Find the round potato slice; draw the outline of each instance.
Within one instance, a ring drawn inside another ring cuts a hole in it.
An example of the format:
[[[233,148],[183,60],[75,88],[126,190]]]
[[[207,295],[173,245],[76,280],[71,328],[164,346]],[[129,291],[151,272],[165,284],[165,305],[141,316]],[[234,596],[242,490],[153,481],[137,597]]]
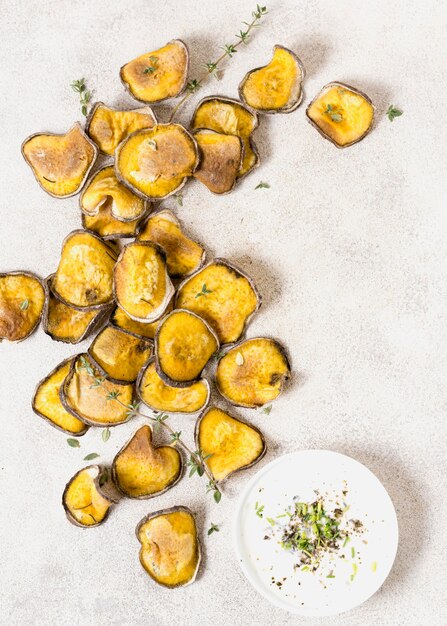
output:
[[[98,153],[97,147],[84,132],[79,123],[75,123],[66,134],[42,133],[37,133],[28,137],[22,144],[22,154],[28,164],[31,168],[35,177],[41,188],[53,197],[64,198],[72,196],[81,190],[95,161]]]
[[[239,94],[242,101],[253,109],[265,114],[289,113],[295,110],[301,102],[303,94],[302,85],[304,74],[304,69],[300,60],[294,52],[280,45],[275,45],[272,59],[267,65],[248,72],[239,86]]]
[[[147,323],[156,321],[166,309],[173,295],[174,289],[167,272],[165,255],[161,248],[156,244],[148,242],[133,242],[124,247],[117,261],[114,271],[114,289],[116,303],[129,317],[136,321]]]
[[[148,499],[163,493],[174,486],[182,478],[182,458],[175,446],[165,445],[156,447],[153,443],[151,426],[145,425],[137,430],[132,437],[115,456],[112,466],[112,473],[115,484],[121,493],[127,497],[141,499]]]
[[[116,110],[107,106],[101,102],[97,102],[93,106],[86,121],[86,132],[96,144],[103,153],[113,157],[116,148],[127,136],[136,131],[145,128],[152,128],[157,122],[155,115],[150,107],[146,107],[130,110]]]
[[[339,148],[346,148],[358,142],[368,134],[372,127],[374,119],[375,108],[368,96],[362,92],[343,83],[334,82],[326,85],[308,106],[306,112],[308,120],[318,131],[322,136]]]
[[[140,561],[144,569],[154,581],[161,585],[169,588],[182,587],[193,583],[197,575],[201,559],[201,549],[196,524],[193,514],[187,507],[177,506],[169,509],[154,512],[142,519],[136,529],[137,538],[141,545],[140,554]]]
[[[216,481],[224,480],[234,472],[251,467],[263,457],[266,451],[266,445],[261,432],[256,428],[216,407],[211,407],[202,413],[196,423],[195,434],[197,449],[201,450],[206,459],[206,463]]]
[[[136,384],[136,390],[138,395],[142,402],[152,410],[171,413],[187,413],[192,414],[204,409],[208,403],[210,396],[210,386],[207,379],[202,379],[186,387],[173,387],[166,384],[156,371],[155,359],[151,359],[143,370],[141,371]]]
[[[156,243],[162,247],[166,254],[167,269],[170,276],[174,278],[181,278],[189,275],[196,271],[204,262],[206,254],[205,250],[197,243],[191,239],[183,232],[180,222],[172,212],[168,210],[162,210],[150,216],[140,229],[137,239],[139,241],[151,241]]]
[[[269,338],[260,337],[243,341],[231,348],[219,361],[216,373],[216,381],[217,387],[222,396],[232,404],[243,407],[254,408],[262,406],[278,397],[282,390],[285,382],[289,378],[290,369],[287,357],[284,350],[280,344],[274,340]]]
[[[113,297],[113,270],[117,257],[116,252],[97,235],[83,230],[75,230],[68,235],[63,243],[61,256],[58,268],[52,280],[52,289],[63,302],[72,307],[87,310],[102,308],[111,304]]]
[[[165,317],[159,325],[155,338],[155,353],[157,374],[169,385],[181,387],[185,387],[198,380],[204,368],[213,354],[219,349],[219,339],[207,322],[191,311],[176,309]]]
[[[252,280],[239,269],[224,259],[214,259],[214,260],[187,279],[180,285],[177,292],[175,307],[192,311],[207,321],[215,331],[222,344],[235,342],[240,338],[250,320],[261,304],[261,298]]]
[[[137,100],[150,103],[161,101],[178,96],[185,88],[187,80],[189,57],[187,46],[180,40],[176,39],[171,41],[163,47],[157,50],[143,54],[123,66],[120,71],[120,78],[127,91]]]
[[[0,273],[0,341],[5,339],[12,342],[22,341],[31,335],[36,329],[44,313],[47,300],[47,288],[44,282],[35,275],[29,272],[16,271],[18,272]]]
[[[62,404],[60,397],[60,389],[67,375],[68,375],[73,357],[70,357],[62,362],[41,381],[37,384],[32,403],[33,411],[54,427],[65,433],[77,436],[85,434],[89,427],[66,410]]]
[[[162,199],[180,190],[188,178],[193,174],[199,163],[199,155],[196,141],[193,137],[185,128],[178,124],[159,124],[153,128],[135,132],[122,142],[116,151],[116,157],[115,168],[118,179],[138,195],[145,199]]]
[[[110,324],[140,338],[154,339],[157,328],[162,318],[159,318],[155,321],[151,323],[138,322],[129,317],[123,310],[117,307],[110,318]],[[173,300],[172,297],[165,311],[167,313],[173,310]]]
[[[98,526],[106,520],[109,514],[111,507],[116,500],[111,498],[108,492],[107,485],[110,480],[108,470],[102,466],[98,465],[90,465],[77,472],[66,485],[62,498],[62,503],[67,517],[70,522],[79,527],[88,528]]]
[[[118,181],[113,166],[107,166],[95,173],[80,196],[80,205],[81,211],[87,215],[94,216],[98,214],[100,207],[106,203],[110,203],[110,211],[112,216],[119,221],[128,222],[132,222],[142,217],[147,211],[150,205],[140,197],[136,195],[125,186]]]

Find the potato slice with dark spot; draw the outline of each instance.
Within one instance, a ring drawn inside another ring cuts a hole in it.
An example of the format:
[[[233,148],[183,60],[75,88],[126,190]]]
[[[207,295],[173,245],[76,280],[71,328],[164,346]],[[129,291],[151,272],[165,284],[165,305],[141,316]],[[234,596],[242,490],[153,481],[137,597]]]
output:
[[[155,337],[155,355],[157,372],[167,385],[185,387],[198,380],[204,368],[213,354],[219,349],[219,339],[207,322],[191,311],[176,309],[164,318],[160,324]]]
[[[84,132],[79,123],[75,123],[66,134],[42,133],[37,133],[28,137],[22,144],[22,154],[28,164],[31,168],[37,181],[44,191],[55,197],[66,198],[74,195],[80,191],[85,182],[98,154],[98,150],[96,146]]]
[[[134,385],[113,381],[102,376],[101,372],[96,369],[93,362],[85,355],[78,355],[71,364],[69,372],[60,390],[61,401],[67,411],[88,425],[97,426],[115,426],[130,420],[131,414],[128,408],[133,400]],[[95,385],[95,378],[104,379],[101,385]],[[111,395],[117,395],[117,400],[112,399]]]
[[[127,222],[131,222],[142,217],[147,211],[150,206],[150,204],[132,192],[128,188],[118,181],[113,166],[106,166],[94,174],[86,186],[80,197],[80,205],[81,211],[87,215],[93,216],[98,214],[100,207],[111,200],[110,209],[112,216],[119,221]]]
[[[113,217],[111,210],[113,202],[112,198],[108,198],[105,202],[98,207],[98,211],[96,215],[91,216],[81,213],[82,219],[82,225],[85,229],[95,233],[105,240],[110,240],[135,237],[143,216],[132,221],[121,221]]]
[[[16,342],[26,339],[35,331],[44,313],[47,299],[47,288],[43,281],[35,275],[29,272],[16,271],[18,272],[0,273],[0,342],[4,339],[12,342]]]
[[[155,115],[150,107],[146,107],[130,110],[116,110],[106,106],[103,102],[98,102],[93,105],[86,122],[86,132],[96,144],[103,153],[113,157],[116,148],[127,136],[136,131],[145,128],[152,128],[157,122]]]
[[[149,425],[144,425],[137,430],[132,437],[118,453],[113,460],[112,473],[115,484],[121,493],[129,498],[147,499],[161,494],[171,488],[182,478],[182,458],[177,449],[173,446],[166,445],[155,447],[152,440],[152,431]]]
[[[304,69],[300,60],[294,52],[280,45],[275,45],[272,59],[267,65],[248,72],[239,86],[239,95],[242,101],[247,105],[261,113],[273,114],[278,113],[289,113],[295,110],[301,102],[303,94],[302,85],[304,74]]]
[[[140,561],[144,569],[154,581],[163,586],[170,588],[186,586],[194,582],[199,568],[201,557],[201,549],[194,517],[192,513],[187,507],[177,506],[152,513],[141,520],[136,529],[137,538],[141,544],[140,555]]]
[[[289,378],[290,369],[287,357],[284,350],[280,344],[274,340],[269,338],[260,337],[243,341],[231,348],[219,361],[216,373],[216,382],[218,390],[224,398],[234,405],[250,408],[260,407],[274,400],[281,392],[285,382]]]
[[[141,372],[137,380],[136,389],[138,395],[142,402],[152,410],[171,413],[187,413],[192,414],[204,409],[208,403],[210,395],[210,386],[208,380],[204,378],[196,382],[189,386],[180,388],[167,385],[157,373],[155,363],[155,359],[151,359],[146,366]]]
[[[117,257],[116,252],[96,235],[85,230],[75,230],[68,235],[63,243],[59,265],[52,281],[52,289],[61,300],[70,306],[84,310],[101,308],[110,305],[113,299],[113,270]]]
[[[186,129],[178,124],[159,124],[153,128],[135,132],[120,144],[116,152],[115,168],[118,179],[138,195],[145,199],[162,199],[180,190],[186,182],[187,178],[193,174],[199,163],[199,155],[196,141]]]
[[[137,238],[138,241],[151,241],[160,245],[166,253],[166,259],[168,272],[171,277],[176,278],[184,277],[191,274],[195,271],[203,264],[206,254],[204,249],[197,243],[185,235],[182,230],[180,222],[172,212],[168,210],[162,210],[150,216],[141,228]]]
[[[59,393],[62,385],[69,372],[73,356],[62,362],[41,381],[37,385],[32,402],[33,411],[54,427],[66,433],[76,436],[81,436],[87,431],[89,427],[66,410],[62,404]]]
[[[123,310],[117,307],[110,318],[110,324],[127,332],[137,337],[150,339],[154,339],[157,328],[163,316],[159,318],[155,321],[150,323],[138,322],[129,317]],[[172,311],[173,309],[173,299],[172,297],[163,315]]]
[[[243,162],[243,144],[241,139],[235,135],[229,135],[205,129],[194,130],[194,136],[199,146],[201,154],[201,161],[198,168],[194,174],[194,177],[204,184],[211,191],[216,194],[223,194],[228,193],[233,190],[237,180],[238,174]]]
[[[109,514],[110,510],[116,499],[110,495],[115,490],[107,485],[111,482],[108,470],[102,466],[98,465],[90,465],[77,472],[68,483],[65,488],[62,498],[62,503],[68,519],[72,523],[78,527],[87,528],[98,526],[106,520]]]
[[[242,140],[244,147],[243,161],[238,173],[238,178],[240,178],[259,165],[259,156],[255,145],[251,137],[252,132],[258,127],[258,119],[256,113],[245,107],[241,102],[232,99],[215,96],[209,96],[200,101],[195,111],[191,124],[192,130],[201,129],[206,129],[229,135],[236,135]]]
[[[210,407],[200,416],[196,424],[195,434],[197,449],[201,450],[205,456],[210,455],[205,461],[216,481],[221,481],[236,471],[249,468],[260,460],[266,451],[265,441],[260,431],[253,426],[232,416],[224,411],[216,407]]]
[[[136,379],[140,370],[152,355],[152,342],[148,340],[138,338],[124,331],[109,325],[100,331],[90,346],[88,351],[90,356],[98,367],[108,376],[113,379],[125,382],[134,382]]]
[[[146,53],[129,62],[120,69],[120,77],[124,86],[133,97],[139,101],[151,103],[161,101],[178,96],[185,87],[187,79],[189,60],[188,48],[181,40],[176,39],[171,41],[163,47],[155,51]]]
[[[368,96],[361,91],[342,83],[334,82],[326,85],[308,106],[306,112],[308,120],[318,131],[322,136],[339,148],[349,147],[364,138],[369,132],[373,126],[375,108]]]
[[[96,310],[79,310],[66,304],[57,297],[53,292],[51,288],[51,282],[54,275],[50,275],[46,280],[49,296],[47,306],[43,316],[43,326],[44,332],[50,336],[53,340],[68,343],[75,344],[80,342],[86,338],[94,328],[100,324],[111,311],[106,309]]]
[[[207,321],[216,332],[222,344],[237,341],[243,333],[248,323],[261,304],[261,298],[250,278],[237,268],[224,259],[214,259],[214,260],[187,279],[179,286],[176,297],[175,307],[190,310],[197,314]]]
[[[174,289],[167,271],[165,255],[161,248],[156,244],[148,242],[133,242],[124,247],[117,261],[114,271],[114,289],[116,304],[133,320],[145,323],[157,321],[168,306],[173,295]]]

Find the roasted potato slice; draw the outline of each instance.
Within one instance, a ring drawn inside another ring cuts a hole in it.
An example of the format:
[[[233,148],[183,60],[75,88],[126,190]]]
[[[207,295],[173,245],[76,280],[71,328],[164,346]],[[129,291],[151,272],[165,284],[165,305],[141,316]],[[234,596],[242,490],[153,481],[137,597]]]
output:
[[[204,368],[211,357],[219,348],[219,341],[216,334],[205,320],[190,311],[178,309],[173,311],[162,320],[157,330],[155,338],[155,355],[157,372],[167,385],[185,387],[198,380]]]
[[[117,257],[116,252],[96,235],[85,230],[75,230],[70,233],[63,242],[61,256],[58,268],[52,280],[52,289],[61,300],[68,305],[79,309],[90,310],[101,308],[110,305],[113,299],[113,270]]]
[[[111,508],[116,499],[111,497],[109,492],[108,485],[110,481],[108,470],[102,466],[98,465],[90,465],[77,472],[71,479],[66,486],[62,498],[62,503],[68,520],[75,525],[84,528],[99,526],[107,519]]]
[[[35,177],[41,188],[53,197],[65,198],[77,194],[83,186],[96,159],[98,152],[97,147],[84,132],[79,123],[75,123],[66,134],[42,133],[37,133],[30,136],[22,143],[22,154],[28,164],[31,168]]]
[[[243,157],[244,153],[242,140],[237,135],[229,135],[222,133],[218,133],[212,130],[200,129],[193,132],[199,147],[201,155],[201,160],[199,166],[195,172],[194,177],[204,184],[211,191],[216,194],[224,194],[232,191],[236,183],[243,161]]]
[[[147,211],[151,205],[128,189],[128,188],[118,181],[113,166],[106,166],[95,173],[80,196],[80,208],[83,213],[90,216],[96,216],[101,206],[105,204],[109,204],[111,215],[117,220],[125,222],[132,222],[141,218]]]
[[[163,199],[180,190],[188,178],[193,174],[199,163],[199,156],[197,144],[192,135],[183,127],[178,124],[159,124],[153,128],[135,132],[120,144],[116,152],[115,168],[118,179],[138,195],[145,199]]]
[[[323,137],[329,140],[338,148],[344,148],[352,145],[364,138],[369,132],[373,126],[375,108],[368,96],[362,92],[343,83],[334,82],[326,85],[309,105],[306,111],[307,118]]]
[[[113,326],[108,325],[100,331],[90,346],[88,353],[98,367],[109,377],[124,382],[134,382],[136,379],[140,370],[152,355],[152,342],[148,340],[136,337],[128,333]]]
[[[47,288],[44,282],[34,274],[24,271],[6,273],[0,273],[0,342],[5,339],[14,343],[25,339],[31,335],[37,327],[45,311],[47,299]]]
[[[154,339],[155,337],[156,330],[162,318],[160,318],[151,323],[138,322],[129,317],[123,310],[117,307],[113,313],[110,322],[113,326],[125,330],[129,333],[137,337],[150,339]],[[173,310],[173,299],[172,297],[165,311],[167,313]]]
[[[76,436],[81,436],[90,428],[86,424],[75,417],[67,411],[62,404],[59,393],[62,385],[69,372],[73,356],[62,362],[54,369],[42,380],[38,384],[35,391],[32,402],[33,411],[53,426],[63,432]]]
[[[46,280],[49,296],[47,306],[43,316],[43,326],[44,332],[50,336],[53,340],[74,344],[78,343],[85,339],[95,327],[99,325],[106,315],[110,313],[110,310],[103,309],[99,310],[79,310],[68,305],[62,301],[52,292],[51,283],[54,275],[50,275]]]
[[[210,407],[203,412],[196,423],[195,434],[197,449],[201,450],[204,456],[211,455],[205,461],[216,481],[221,481],[236,471],[249,468],[260,460],[266,452],[266,445],[261,432],[256,428],[216,407]]]
[[[184,277],[191,274],[195,271],[203,264],[206,254],[204,249],[197,243],[185,235],[182,230],[180,222],[172,212],[168,210],[162,210],[150,216],[140,230],[137,239],[139,241],[151,241],[156,243],[162,247],[166,254],[166,262],[169,275],[174,278]]]
[[[193,514],[187,507],[178,506],[152,513],[141,520],[136,529],[137,538],[141,544],[140,555],[140,561],[144,569],[155,582],[168,588],[181,587],[193,583],[197,575],[201,558],[201,549],[196,524]]]
[[[173,387],[166,384],[156,371],[155,359],[151,359],[143,370],[139,374],[136,385],[136,390],[138,395],[142,402],[152,410],[171,413],[195,413],[204,409],[208,403],[210,395],[210,386],[208,380],[204,378],[186,387]]]
[[[158,245],[148,242],[133,242],[124,247],[117,261],[114,272],[114,288],[116,303],[133,320],[146,323],[156,321],[166,309],[174,293],[174,289],[167,272],[165,254]]]
[[[228,98],[216,96],[210,96],[203,99],[198,105],[194,114],[191,125],[191,129],[207,129],[228,135],[236,135],[242,140],[244,147],[242,164],[238,172],[238,178],[244,176],[259,164],[259,156],[255,145],[251,137],[251,133],[258,127],[258,119],[256,113],[248,109],[239,101]]]
[[[78,355],[71,363],[70,370],[60,390],[61,401],[67,411],[88,425],[97,426],[115,426],[129,420],[131,415],[127,407],[133,402],[133,385],[107,379],[102,376],[101,372],[96,369],[93,362],[85,355]],[[95,378],[103,380],[101,385],[95,385]],[[116,393],[118,401],[112,400]]]
[[[146,103],[158,102],[178,96],[185,88],[187,80],[189,57],[187,46],[180,40],[176,39],[171,41],[163,47],[157,50],[143,54],[123,66],[120,71],[120,77],[124,86],[135,99]]]
[[[274,340],[269,338],[260,337],[243,341],[231,348],[219,361],[216,373],[216,382],[218,390],[224,398],[234,405],[250,408],[260,407],[274,400],[281,392],[285,382],[289,378],[290,370],[288,359],[282,346]]]
[[[162,494],[176,484],[182,478],[182,457],[176,448],[170,445],[154,446],[152,439],[152,431],[149,425],[144,425],[136,431],[132,437],[118,453],[115,457],[112,466],[112,473],[115,484],[121,493],[129,498],[147,499]]]
[[[268,114],[281,113],[289,113],[295,110],[301,102],[303,97],[302,84],[304,76],[304,69],[300,60],[294,52],[280,45],[274,45],[273,56],[270,62],[265,66],[257,68],[248,72],[239,86],[239,96],[244,103],[259,112]]]
[[[127,136],[136,131],[145,128],[152,128],[157,122],[155,115],[150,107],[146,107],[130,110],[116,110],[107,106],[101,102],[97,102],[93,106],[88,116],[85,129],[87,133],[103,153],[110,156],[114,156],[115,149]]]
[[[208,322],[216,332],[220,342],[223,344],[237,341],[243,333],[248,322],[261,305],[261,298],[250,278],[237,268],[224,259],[215,259],[182,283],[179,287],[176,298],[175,307],[190,310],[196,313]]]
[[[105,240],[110,240],[135,237],[142,218],[131,221],[124,222],[113,217],[111,210],[113,201],[110,197],[105,203],[98,207],[98,213],[92,217],[81,212],[83,228],[95,233]]]

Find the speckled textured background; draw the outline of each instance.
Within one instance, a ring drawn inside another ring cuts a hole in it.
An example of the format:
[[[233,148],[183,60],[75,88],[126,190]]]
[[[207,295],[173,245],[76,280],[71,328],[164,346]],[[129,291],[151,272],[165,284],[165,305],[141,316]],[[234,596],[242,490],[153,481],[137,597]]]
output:
[[[342,617],[311,622],[327,626],[445,624],[445,529],[441,512],[446,500],[446,318],[446,224],[445,17],[442,0],[405,0],[362,2],[272,0],[271,11],[249,46],[235,55],[220,83],[210,82],[200,95],[219,93],[234,97],[244,72],[267,61],[274,43],[286,44],[298,53],[306,67],[305,100],[295,114],[262,118],[256,138],[263,164],[229,196],[217,198],[196,182],[185,188],[182,209],[169,199],[163,205],[174,209],[192,234],[205,243],[210,255],[225,256],[243,266],[255,279],[265,301],[249,330],[248,337],[267,332],[283,340],[293,358],[293,380],[268,417],[259,412],[239,411],[262,429],[270,447],[263,464],[284,452],[313,446],[349,453],[372,469],[387,487],[397,509],[402,538],[395,566],[383,588],[363,606]],[[63,486],[93,450],[107,463],[137,425],[135,421],[115,430],[105,445],[98,430],[90,429],[79,450],[68,448],[65,436],[34,416],[29,406],[35,384],[63,358],[85,348],[55,343],[41,331],[20,345],[0,345],[0,516],[1,538],[0,579],[1,623],[9,626],[74,625],[162,626],[192,624],[243,626],[300,624],[306,622],[268,605],[242,577],[231,548],[231,520],[239,490],[255,469],[230,479],[220,506],[213,505],[198,479],[184,479],[177,487],[151,502],[124,501],[102,527],[85,532],[66,523],[60,501]],[[124,62],[177,36],[191,45],[193,73],[220,50],[250,14],[254,3],[238,0],[221,2],[132,0],[126,2],[1,0],[0,49],[2,88],[0,270],[27,269],[46,275],[55,270],[63,237],[81,224],[76,197],[61,202],[42,193],[20,155],[20,141],[37,130],[64,131],[80,116],[78,102],[68,83],[84,75],[98,98],[113,106],[134,104],[121,88],[117,71]],[[139,566],[134,527],[146,512],[180,503],[189,505],[197,514],[205,546],[204,564],[196,584],[173,592],[154,586]],[[377,106],[376,128],[365,141],[342,152],[323,140],[305,120],[304,107],[321,86],[337,78],[366,90]],[[404,116],[390,123],[384,113],[391,102],[405,109]],[[193,418],[173,420],[188,437],[193,433]],[[221,533],[205,538],[210,521],[221,525]],[[180,118],[187,124],[197,96]],[[269,182],[271,189],[253,189],[260,180]]]

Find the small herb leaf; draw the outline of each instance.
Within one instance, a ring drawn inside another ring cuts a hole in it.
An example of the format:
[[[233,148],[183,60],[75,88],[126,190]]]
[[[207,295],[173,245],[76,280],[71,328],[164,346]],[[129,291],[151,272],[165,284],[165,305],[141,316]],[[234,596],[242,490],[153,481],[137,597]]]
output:
[[[386,113],[387,116],[390,121],[394,121],[395,118],[400,116],[403,115],[403,111],[395,107],[393,106],[395,105],[390,105]]]
[[[84,461],[89,461],[99,457],[100,455],[96,453],[90,453],[84,457]]]
[[[266,188],[270,188],[270,184],[266,182],[262,181],[261,180],[255,188],[255,190],[258,189]]]
[[[220,530],[218,526],[216,524],[212,523],[211,524],[211,525],[207,532],[208,536],[215,532],[219,532]]]
[[[111,433],[111,431],[109,427],[108,427],[102,430],[102,439],[105,443],[106,442],[110,439]]]
[[[29,306],[29,301],[27,298],[20,303],[20,309],[23,310],[27,310]]]
[[[79,448],[80,446],[80,442],[76,439],[72,438],[68,438],[67,441],[68,445],[73,448]]]

